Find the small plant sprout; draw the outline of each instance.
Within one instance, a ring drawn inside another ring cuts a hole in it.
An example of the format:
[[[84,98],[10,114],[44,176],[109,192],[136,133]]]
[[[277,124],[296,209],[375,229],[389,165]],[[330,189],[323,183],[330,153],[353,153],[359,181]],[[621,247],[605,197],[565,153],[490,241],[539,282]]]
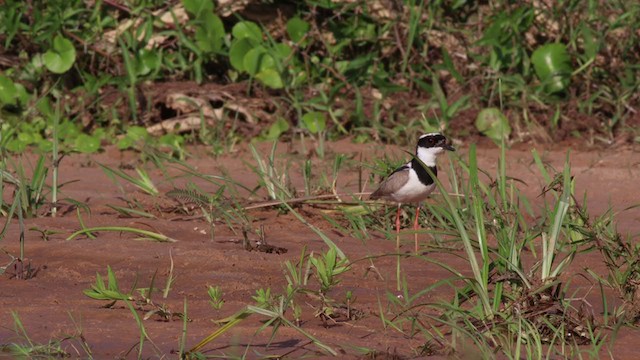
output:
[[[272,304],[274,299],[273,298],[271,292],[271,288],[259,288],[261,289],[257,289],[255,295],[252,296],[252,299],[256,302],[256,306],[265,308],[269,308]]]
[[[317,154],[320,158],[324,158],[325,154],[325,144],[326,128],[326,117],[324,113],[316,111],[312,111],[314,112],[309,112],[303,115],[301,119],[301,124],[302,128],[306,130],[314,137],[317,144],[316,149]]]
[[[140,168],[135,168],[138,178],[137,178],[128,174],[123,171],[116,169],[111,168],[105,165],[99,164],[107,176],[115,182],[116,177],[124,180],[132,184],[136,187],[141,190],[145,193],[152,196],[156,196],[160,193],[157,188],[151,179],[148,173],[144,169]]]
[[[279,171],[276,167],[276,155],[277,142],[274,142],[269,156],[264,160],[255,147],[251,143],[249,146],[257,165],[254,169],[254,172],[259,176],[259,184],[266,189],[267,192],[270,199],[275,200],[286,200],[294,197],[290,190],[288,185],[289,177],[287,172],[283,171]]]
[[[213,309],[217,310],[221,309],[225,302],[223,298],[222,299],[223,294],[221,288],[218,286],[208,286],[209,303]]]
[[[320,293],[324,295],[333,287],[340,282],[338,276],[349,270],[349,262],[346,258],[338,259],[336,247],[330,247],[330,249],[324,254],[318,257],[314,257],[311,255],[310,260],[315,269],[315,275],[320,285]]]
[[[114,271],[108,265],[107,270],[107,282],[106,285],[102,277],[98,272],[96,275],[96,282],[92,285],[90,289],[86,289],[82,292],[88,297],[97,300],[106,300],[111,302],[104,307],[113,307],[119,301],[125,302],[134,313],[136,310],[144,312],[144,320],[148,319],[155,314],[163,321],[169,321],[175,318],[182,318],[185,314],[171,311],[165,304],[157,304],[152,299],[152,293],[157,290],[154,288],[155,274],[151,280],[150,286],[146,288],[137,288],[137,281],[133,283],[131,289],[127,291],[122,290],[119,285]]]

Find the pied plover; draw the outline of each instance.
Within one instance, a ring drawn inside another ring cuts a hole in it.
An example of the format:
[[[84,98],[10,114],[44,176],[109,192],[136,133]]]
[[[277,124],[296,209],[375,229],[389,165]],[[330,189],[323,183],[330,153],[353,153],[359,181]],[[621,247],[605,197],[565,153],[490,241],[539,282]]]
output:
[[[415,157],[410,161],[397,169],[390,174],[370,196],[371,200],[381,199],[398,203],[396,219],[396,234],[397,248],[399,251],[400,208],[402,203],[417,203],[416,215],[414,221],[415,241],[415,251],[418,252],[418,217],[420,210],[420,203],[423,201],[432,193],[436,186],[432,178],[423,166],[421,162],[430,169],[433,174],[437,175],[436,157],[446,150],[456,151],[448,142],[445,136],[439,133],[431,133],[420,136],[416,148]]]

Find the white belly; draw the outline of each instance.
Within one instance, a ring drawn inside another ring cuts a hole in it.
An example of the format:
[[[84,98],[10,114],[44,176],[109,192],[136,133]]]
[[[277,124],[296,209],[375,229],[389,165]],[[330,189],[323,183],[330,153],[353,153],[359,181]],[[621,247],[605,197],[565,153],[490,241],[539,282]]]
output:
[[[399,189],[391,195],[394,201],[402,203],[415,203],[424,201],[433,191],[436,187],[435,183],[430,185],[425,185],[420,182],[415,172],[411,171],[409,174],[409,179],[406,184]]]

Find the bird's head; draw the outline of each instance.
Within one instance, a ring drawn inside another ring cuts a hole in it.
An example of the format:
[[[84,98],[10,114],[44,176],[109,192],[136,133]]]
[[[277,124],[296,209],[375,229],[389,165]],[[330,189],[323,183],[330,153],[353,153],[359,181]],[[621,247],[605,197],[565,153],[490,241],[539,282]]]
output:
[[[417,145],[416,153],[423,152],[427,152],[436,155],[442,153],[444,150],[455,151],[453,147],[448,141],[446,137],[439,133],[431,133],[420,136]]]
[[[435,166],[437,156],[446,150],[455,151],[455,149],[451,146],[446,137],[439,133],[431,133],[420,136],[416,149],[416,156],[428,166]]]

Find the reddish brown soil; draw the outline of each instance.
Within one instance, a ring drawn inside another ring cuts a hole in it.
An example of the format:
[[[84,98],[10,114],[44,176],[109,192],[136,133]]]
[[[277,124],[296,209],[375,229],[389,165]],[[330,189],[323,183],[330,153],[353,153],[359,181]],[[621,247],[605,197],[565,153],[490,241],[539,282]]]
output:
[[[130,184],[123,184],[124,192],[104,175],[97,162],[113,167],[136,165],[139,155],[109,150],[96,156],[72,155],[63,160],[60,171],[61,183],[75,181],[64,186],[62,197],[88,202],[92,216],[83,215],[86,226],[131,226],[154,229],[178,240],[175,244],[136,241],[132,235],[110,232],[99,233],[96,240],[81,236],[68,242],[64,239],[80,226],[74,211],[57,218],[41,217],[26,220],[26,227],[61,232],[44,241],[36,231],[26,232],[26,254],[32,265],[40,268],[35,277],[26,281],[0,277],[0,344],[27,342],[14,333],[11,312],[18,313],[31,340],[40,343],[62,338],[80,328],[95,358],[133,357],[140,333],[132,314],[121,301],[113,308],[103,308],[106,302],[89,299],[82,292],[94,283],[97,272],[104,276],[108,265],[114,270],[122,289],[129,289],[137,278],[137,287],[148,287],[153,274],[157,272],[156,287],[164,287],[172,256],[177,278],[166,300],[157,292],[152,299],[175,312],[182,312],[185,299],[188,305],[187,349],[220,327],[211,321],[227,317],[251,303],[256,289],[270,287],[274,293],[281,293],[286,283],[283,270],[283,261],[299,259],[303,246],[316,253],[327,251],[324,242],[291,214],[283,214],[272,208],[250,210],[256,229],[263,224],[268,244],[289,249],[284,255],[244,251],[237,242],[240,238],[223,223],[217,223],[215,240],[211,240],[207,222],[202,219],[177,219],[180,215],[153,210],[154,201],[142,195]],[[423,343],[420,337],[408,338],[391,327],[383,328],[379,310],[388,308],[387,291],[395,295],[395,256],[374,257],[373,263],[384,279],[367,270],[371,263],[362,257],[394,253],[395,241],[375,233],[367,242],[355,239],[333,229],[317,208],[304,205],[297,209],[308,221],[327,233],[354,264],[332,294],[342,298],[348,289],[358,298],[354,306],[365,313],[362,319],[323,326],[322,320],[314,317],[313,299],[303,305],[302,328],[341,353],[341,357],[361,357],[358,346],[376,350],[386,359],[395,354],[412,358]],[[610,206],[619,211],[639,202],[640,153],[629,148],[571,153],[571,159],[578,195],[586,191],[591,215],[601,215]],[[264,319],[257,315],[242,322],[205,348],[210,355],[241,355],[247,350],[249,359],[271,354],[298,358],[302,356],[319,357],[314,346],[292,328],[281,327],[271,345],[267,347],[271,330],[267,329],[255,336]],[[218,175],[224,172],[253,189],[258,180],[248,166],[255,163],[244,145],[232,154],[216,158],[208,155],[205,147],[189,149],[194,157],[187,162],[204,174]],[[353,157],[353,165],[344,168],[337,179],[340,193],[358,192],[358,161],[362,153],[365,160],[387,155],[398,160],[406,155],[398,148],[352,144],[347,140],[328,145],[332,154],[343,153]],[[177,357],[182,330],[181,320],[159,321],[156,315],[143,322],[157,349],[147,342],[144,348],[145,358]],[[529,149],[522,147],[508,152],[508,174],[525,181],[524,191],[534,200],[544,185],[533,162]],[[402,263],[412,293],[452,276],[441,268],[418,258],[408,258]],[[640,334],[625,328],[618,334],[616,343],[604,347],[617,359],[637,358],[635,345],[640,339]],[[107,204],[125,206],[122,197],[141,200],[159,219],[121,219]],[[298,189],[303,188],[300,166],[305,159],[298,147],[283,144],[279,148],[283,161],[290,160],[291,183]],[[618,229],[623,235],[630,234],[637,240],[640,232],[640,207],[618,213]],[[605,275],[600,255],[596,252],[578,255],[571,269],[574,275],[584,271],[585,266]],[[575,280],[576,297],[586,295],[596,314],[602,309],[599,293],[588,282]],[[499,151],[486,145],[478,151],[480,167],[495,174]],[[469,274],[468,264],[459,257],[431,251],[427,256]],[[18,223],[14,220],[0,247],[9,253],[18,255]],[[223,290],[225,303],[221,310],[213,310],[208,303],[207,285],[219,285]],[[547,161],[559,170],[565,158],[565,151],[537,149]],[[427,303],[449,298],[450,293],[440,289],[427,293],[417,303]],[[163,194],[174,187],[155,169],[152,175]],[[65,342],[62,346],[74,357],[88,357],[75,342]],[[174,182],[179,185],[191,180],[213,193],[218,189],[202,181],[181,178]],[[406,234],[402,250],[411,252],[413,236]],[[448,160],[443,158],[441,178],[446,179]],[[265,193],[261,191],[248,201],[261,202]],[[259,144],[263,154],[268,154],[270,144]],[[330,168],[331,161],[322,164],[314,159],[316,166]],[[320,171],[314,169],[315,181],[320,184]],[[165,205],[172,203],[162,196],[158,204]],[[422,239],[426,245],[430,236],[423,234]],[[468,144],[460,144],[463,155]]]

